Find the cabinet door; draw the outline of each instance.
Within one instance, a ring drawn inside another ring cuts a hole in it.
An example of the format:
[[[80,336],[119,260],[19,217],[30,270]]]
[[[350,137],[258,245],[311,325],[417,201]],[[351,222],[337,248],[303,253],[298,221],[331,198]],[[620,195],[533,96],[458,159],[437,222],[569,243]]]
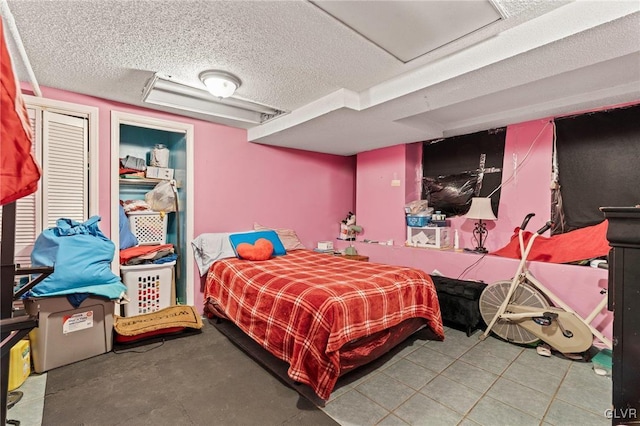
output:
[[[640,328],[640,265],[640,207],[601,207],[608,221],[607,238],[613,248],[610,254],[609,301],[613,303],[614,316],[613,333],[613,363],[612,367],[613,393],[613,410],[611,414],[613,424],[640,424],[640,362],[640,336],[638,332]]]
[[[615,260],[616,249],[610,249],[608,256],[608,260],[607,262],[609,266],[608,275],[608,287],[607,292],[608,298],[607,309],[610,311],[614,311],[615,303],[615,287],[614,283],[617,276],[620,272],[618,271],[616,274],[616,265],[619,265]]]
[[[637,334],[640,329],[640,284],[640,249],[615,247],[614,263],[614,290],[615,294],[614,327],[613,374],[612,372],[613,388],[614,424],[630,424],[627,422],[633,420],[640,421],[640,362],[640,339]]]

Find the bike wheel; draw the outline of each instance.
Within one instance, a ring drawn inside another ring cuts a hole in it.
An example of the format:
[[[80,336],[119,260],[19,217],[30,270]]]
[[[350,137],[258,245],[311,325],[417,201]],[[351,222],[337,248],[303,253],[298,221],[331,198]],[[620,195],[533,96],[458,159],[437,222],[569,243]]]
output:
[[[482,293],[479,300],[479,306],[481,315],[487,326],[497,313],[502,303],[505,299],[511,285],[511,281],[499,281],[487,287]],[[540,340],[538,337],[521,327],[515,322],[504,319],[498,319],[494,324],[491,331],[503,339],[513,343],[522,344],[533,344]],[[542,293],[531,285],[525,282],[518,285],[512,296],[512,303],[519,305],[528,306],[535,308],[547,308],[550,306]]]

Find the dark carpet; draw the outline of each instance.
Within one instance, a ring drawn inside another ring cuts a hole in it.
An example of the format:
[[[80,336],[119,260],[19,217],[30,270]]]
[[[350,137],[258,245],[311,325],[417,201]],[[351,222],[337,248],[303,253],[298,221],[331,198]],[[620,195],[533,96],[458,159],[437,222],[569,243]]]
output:
[[[337,423],[292,388],[287,386],[232,343],[208,321],[204,321],[203,332],[187,336],[108,353],[53,370],[48,372],[44,406],[43,425],[318,425],[337,425]]]
[[[211,320],[216,329],[226,336],[255,361],[267,369],[286,385],[294,389],[300,394],[317,406],[325,407],[325,402],[316,395],[312,388],[307,385],[294,381],[288,377],[287,373],[289,364],[279,359],[268,352],[231,322],[227,320]]]

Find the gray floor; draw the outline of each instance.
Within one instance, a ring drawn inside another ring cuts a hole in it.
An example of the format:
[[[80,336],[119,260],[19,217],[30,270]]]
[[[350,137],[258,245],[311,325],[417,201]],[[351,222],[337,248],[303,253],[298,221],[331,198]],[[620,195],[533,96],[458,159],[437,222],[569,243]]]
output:
[[[611,403],[612,383],[610,377],[596,376],[591,363],[577,362],[554,356],[548,358],[538,355],[534,348],[524,348],[490,337],[483,342],[478,339],[478,332],[468,338],[464,332],[445,327],[445,342],[415,340],[375,370],[336,390],[323,410],[342,425],[603,425],[610,425],[611,421],[604,416]]]
[[[292,389],[283,385],[280,381],[247,356],[206,321],[202,333],[166,341],[163,345],[151,344],[119,353],[111,352],[51,370],[46,373],[46,390],[37,397],[27,394],[26,383],[18,389],[25,389],[25,398],[8,411],[8,418],[25,421],[21,425],[38,425],[37,420],[18,417],[19,411],[23,408],[27,413],[42,412],[42,425],[152,425],[157,426],[172,425],[317,425],[336,426],[336,422]]]
[[[21,386],[16,390],[23,393],[22,399],[7,412],[7,419],[16,420],[20,420],[20,426],[41,426],[42,420],[47,373],[41,374],[31,374]]]
[[[447,328],[445,342],[413,340],[372,367],[342,378],[323,410],[329,418],[272,376],[225,339],[215,328],[206,324],[204,334],[166,342],[154,357],[165,351],[172,357],[179,353],[183,360],[170,368],[182,371],[163,372],[163,365],[157,359],[147,366],[150,354],[104,355],[53,370],[46,375],[32,375],[20,389],[25,391],[24,399],[10,410],[7,418],[23,420],[22,426],[67,424],[106,425],[140,424],[247,425],[309,425],[332,424],[331,418],[341,425],[577,425],[611,425],[604,413],[611,406],[611,378],[595,375],[591,363],[576,362],[557,357],[540,357],[533,349],[523,348],[490,338],[483,342],[458,330]],[[169,388],[183,389],[189,382],[191,394],[170,396]],[[133,377],[123,367],[131,364],[140,372]],[[123,374],[112,373],[117,363],[122,363]],[[166,379],[149,381],[148,374],[155,374]],[[98,372],[101,368],[111,372],[112,378]],[[41,424],[37,414],[45,411]],[[213,377],[212,369],[218,368],[217,377]],[[202,351],[196,347],[209,346]],[[48,380],[46,394],[43,387]]]

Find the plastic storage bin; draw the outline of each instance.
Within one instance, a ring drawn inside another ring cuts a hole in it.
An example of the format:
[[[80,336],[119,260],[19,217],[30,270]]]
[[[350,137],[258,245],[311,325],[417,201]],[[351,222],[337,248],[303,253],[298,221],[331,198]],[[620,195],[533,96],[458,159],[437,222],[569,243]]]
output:
[[[421,227],[426,226],[429,222],[431,218],[431,216],[410,215],[406,215],[406,220],[407,226],[414,227]]]
[[[24,300],[25,310],[30,315],[39,315],[39,326],[30,332],[31,352],[35,372],[40,373],[108,352],[112,349],[114,301],[105,298],[94,296],[89,296],[76,308],[69,302],[66,296],[54,296],[56,297],[28,298]]]
[[[21,386],[30,374],[31,370],[30,344],[28,339],[22,339],[10,349],[10,366],[8,376],[8,390],[11,391],[16,389]]]
[[[132,212],[128,213],[132,233],[135,235],[138,241],[139,245],[157,245],[166,243],[167,227],[167,214],[153,211],[141,211],[137,212]]]
[[[177,262],[174,261],[162,264],[149,264],[126,266],[120,266],[122,280],[127,288],[127,294],[130,300],[128,303],[124,304],[124,315],[126,317],[154,312],[171,305],[171,291],[173,283],[173,266]]]

